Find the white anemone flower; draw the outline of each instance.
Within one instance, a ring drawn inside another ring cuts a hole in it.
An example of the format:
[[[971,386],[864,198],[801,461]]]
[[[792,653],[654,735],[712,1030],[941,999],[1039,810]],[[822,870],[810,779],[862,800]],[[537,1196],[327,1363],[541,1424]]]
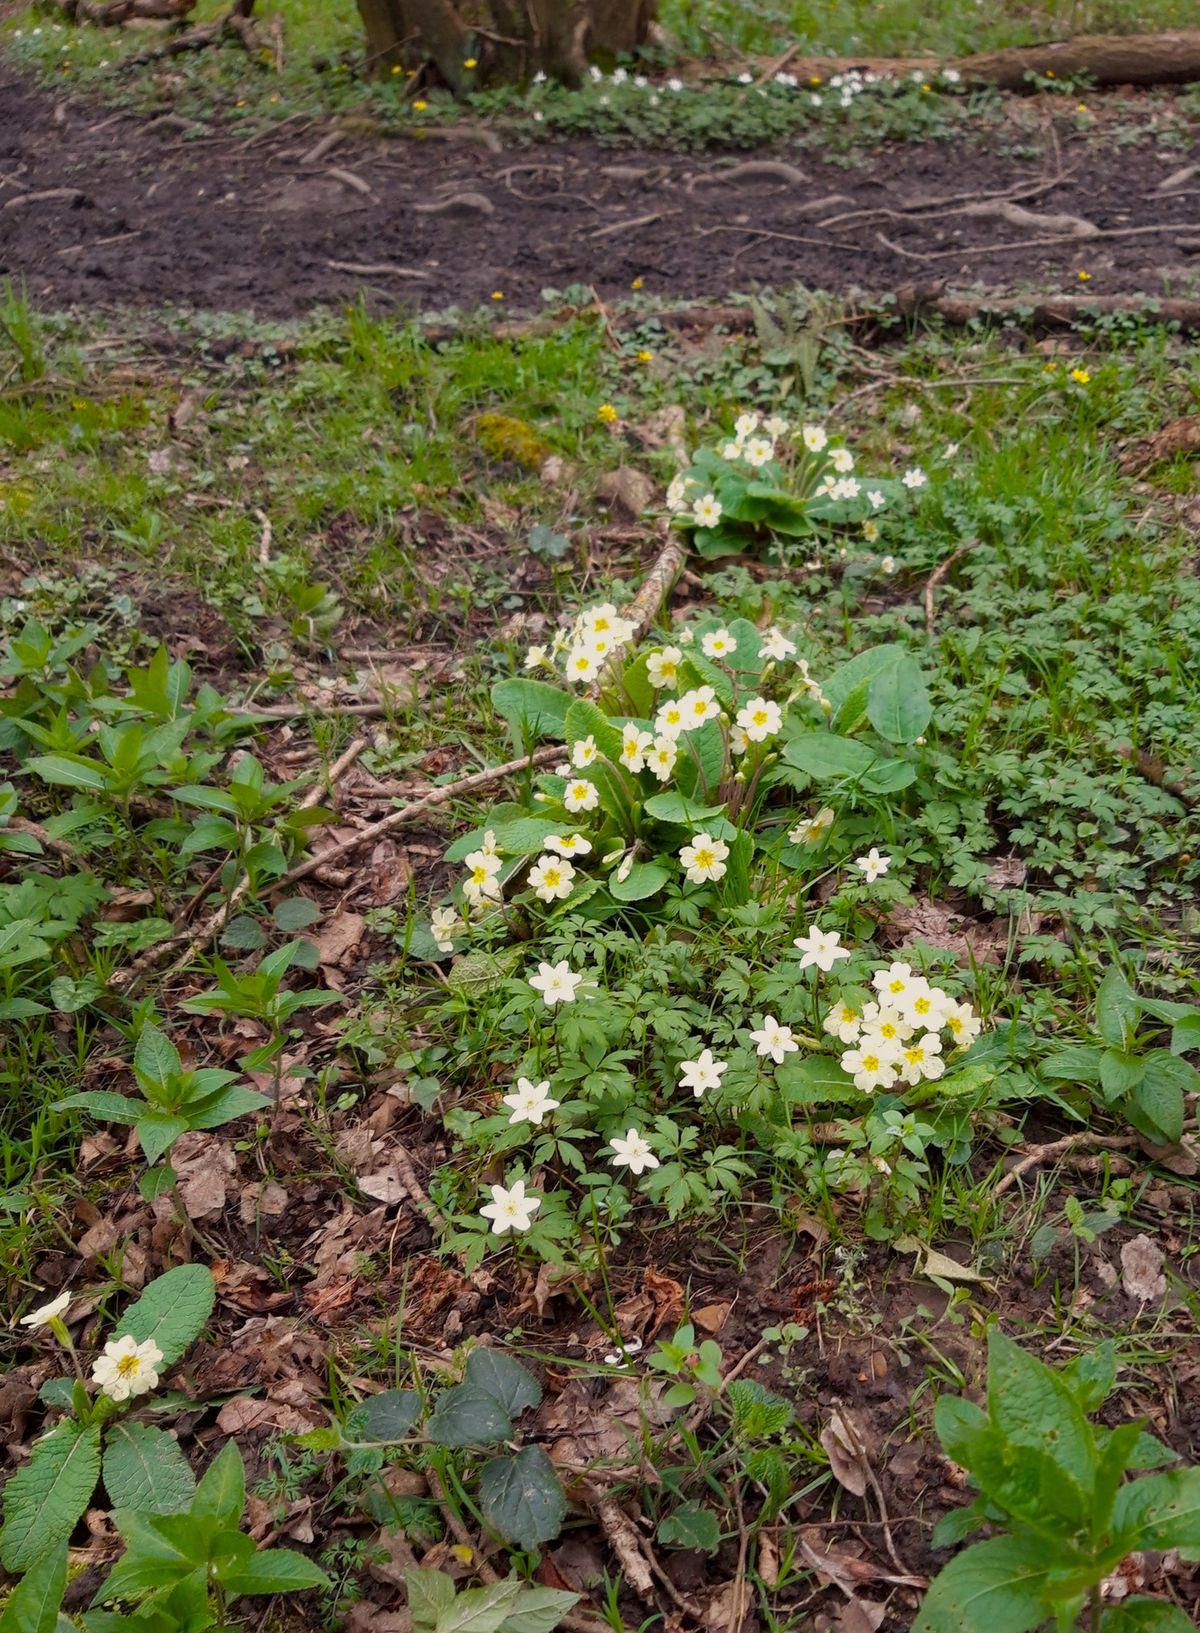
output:
[[[534,1215],[541,1206],[542,1199],[535,1195],[527,1195],[524,1180],[517,1180],[509,1189],[497,1184],[489,1187],[492,1201],[480,1208],[482,1217],[492,1220],[492,1232],[500,1237],[508,1232],[523,1233],[530,1228]]]

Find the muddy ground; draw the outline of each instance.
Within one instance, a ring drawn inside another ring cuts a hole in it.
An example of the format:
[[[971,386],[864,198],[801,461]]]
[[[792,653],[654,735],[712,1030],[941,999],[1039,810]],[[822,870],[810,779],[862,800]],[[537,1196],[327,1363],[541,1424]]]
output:
[[[21,280],[38,305],[182,305],[287,318],[367,290],[378,305],[471,306],[501,292],[509,306],[537,304],[542,289],[582,282],[615,296],[641,276],[648,290],[693,298],[795,283],[881,293],[918,278],[997,289],[1079,292],[1082,270],[1090,293],[1188,294],[1200,280],[1200,199],[1195,185],[1155,193],[1189,155],[1068,142],[1051,168],[959,144],[899,145],[871,155],[856,170],[794,155],[802,180],[736,169],[745,159],[609,149],[582,142],[519,146],[496,152],[470,136],[345,137],[314,162],[307,162],[325,127],[290,125],[257,138],[219,134],[192,139],[175,127],[55,98],[0,63],[0,276]],[[1077,216],[1101,230],[1100,237],[964,211],[1004,191],[1034,213]]]

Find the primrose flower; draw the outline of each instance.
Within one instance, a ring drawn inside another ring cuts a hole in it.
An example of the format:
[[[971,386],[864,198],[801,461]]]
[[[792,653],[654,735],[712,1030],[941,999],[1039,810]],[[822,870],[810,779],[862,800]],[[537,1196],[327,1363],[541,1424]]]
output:
[[[734,430],[738,440],[743,441],[752,435],[757,429],[760,423],[760,415],[756,412],[747,412],[740,415],[735,421]]]
[[[567,811],[573,813],[592,810],[598,805],[599,795],[595,785],[588,780],[580,778],[567,783],[562,796],[563,805]]]
[[[593,735],[590,735],[574,744],[571,754],[571,763],[575,769],[583,769],[592,764],[596,758],[598,750]]]
[[[832,826],[835,814],[831,807],[823,807],[814,816],[799,823],[788,835],[789,841],[794,844],[807,844],[816,842],[824,836]]]
[[[693,883],[717,882],[726,874],[726,859],[730,851],[727,843],[706,833],[699,833],[694,836],[692,841],[681,848],[679,856],[688,880]]]
[[[691,1089],[695,1098],[700,1099],[708,1089],[718,1089],[722,1077],[728,1068],[728,1062],[716,1060],[710,1048],[705,1048],[695,1060],[680,1062],[680,1087]]]
[[[796,937],[792,943],[802,954],[799,968],[803,969],[814,966],[827,974],[838,960],[851,958],[851,951],[840,946],[840,932],[824,932],[813,924],[804,937]]]
[[[686,496],[687,480],[682,474],[677,474],[668,486],[665,500],[667,509],[676,513],[686,508]]]
[[[781,662],[796,654],[797,648],[795,644],[776,628],[772,627],[760,636],[759,655],[772,661]]]
[[[668,781],[674,769],[678,755],[677,740],[661,734],[655,738],[646,758],[647,767],[662,784]]]
[[[799,1052],[799,1044],[795,1041],[790,1027],[778,1023],[773,1015],[765,1014],[761,1028],[750,1032],[749,1036],[755,1043],[758,1056],[769,1057],[777,1064],[782,1064],[789,1053]]]
[[[706,685],[685,693],[678,701],[684,719],[683,730],[691,730],[716,717],[720,712],[713,687]]]
[[[703,635],[701,643],[702,651],[706,657],[718,659],[728,657],[737,651],[737,643],[727,629],[721,628]]]
[[[823,1030],[829,1035],[835,1037],[841,1042],[849,1044],[858,1041],[862,1027],[862,1015],[843,999],[827,1013],[823,1021]]]
[[[750,747],[750,740],[746,732],[740,725],[734,724],[729,730],[729,743],[732,753],[739,756],[744,755]]]
[[[743,454],[743,443],[731,440],[724,443],[721,449],[721,457],[731,463],[739,461]]]
[[[499,902],[502,898],[501,884],[497,875],[498,867],[489,867],[486,862],[496,862],[496,858],[478,859],[479,853],[475,853],[477,858],[462,885],[463,896],[473,906],[485,901]]]
[[[682,658],[682,649],[676,646],[669,646],[650,654],[647,660],[647,678],[654,689],[672,688],[678,683],[678,668]]]
[[[63,1291],[53,1299],[29,1312],[19,1320],[19,1325],[31,1328],[47,1326],[60,1319],[70,1304],[72,1294],[68,1291]]]
[[[841,475],[848,475],[854,468],[854,458],[850,451],[842,446],[831,450],[829,457],[834,470]]]
[[[599,655],[592,646],[579,645],[572,648],[566,663],[566,673],[568,678],[586,685],[595,678],[599,671]]]
[[[975,1015],[970,1004],[949,1002],[944,1011],[943,1025],[950,1031],[955,1045],[959,1047],[969,1047],[979,1035],[982,1029],[982,1023],[979,1017]]]
[[[897,562],[895,556],[887,555],[880,559],[880,569],[885,575],[890,576],[894,574],[897,568]]]
[[[519,1077],[515,1093],[502,1097],[502,1104],[512,1109],[509,1125],[516,1125],[527,1121],[535,1126],[541,1126],[546,1115],[560,1106],[561,1102],[549,1097],[549,1079],[536,1084],[526,1077]]]
[[[612,1167],[628,1167],[632,1174],[639,1175],[645,1170],[658,1168],[660,1164],[649,1143],[637,1130],[630,1128],[624,1137],[616,1136],[611,1139],[610,1146],[614,1154],[610,1160]]]
[[[873,511],[877,511],[883,507],[885,503],[885,497],[881,490],[868,490],[867,497]]]
[[[869,884],[888,873],[891,863],[891,858],[880,853],[877,847],[872,847],[865,856],[856,859],[855,866],[863,873],[865,882]]]
[[[153,1391],[159,1381],[158,1368],[163,1359],[162,1350],[150,1339],[139,1344],[130,1334],[107,1342],[102,1353],[93,1364],[92,1379],[111,1400],[119,1402]]]
[[[774,456],[775,450],[773,442],[766,438],[756,437],[749,439],[745,446],[744,457],[747,464],[754,468],[759,469],[766,465]]]
[[[842,1068],[852,1075],[856,1087],[865,1092],[870,1092],[877,1088],[889,1088],[894,1084],[897,1074],[897,1068],[884,1052],[872,1044],[870,1040],[863,1040],[860,1047],[848,1050],[841,1057]]]
[[[640,772],[645,767],[647,752],[653,748],[653,735],[631,723],[627,723],[623,729],[620,759],[626,769],[634,773]]]
[[[709,493],[698,498],[693,502],[692,511],[695,524],[702,528],[713,528],[717,526],[723,513],[723,507],[713,494]]]
[[[666,738],[673,740],[690,727],[690,722],[685,715],[682,700],[668,702],[662,705],[656,714],[654,724],[659,740]]]
[[[804,424],[801,430],[801,435],[805,448],[812,453],[818,453],[824,450],[828,441],[828,437],[824,428],[818,425],[810,424]]]
[[[575,1001],[577,990],[584,980],[583,974],[572,972],[568,963],[565,959],[554,965],[544,962],[539,962],[537,975],[528,978],[528,984],[536,991],[540,993],[547,1008],[551,1008],[560,1003],[571,1003]]]
[[[944,1023],[943,1019],[948,1001],[947,996],[942,989],[932,986],[922,978],[917,978],[900,1002],[907,1018],[916,1026],[939,1027]]]
[[[529,670],[552,666],[546,647],[541,645],[534,645],[529,648],[524,659],[524,669]]]
[[[573,864],[567,858],[544,853],[530,869],[529,880],[537,899],[547,903],[568,898],[571,893],[575,871]]]
[[[789,429],[789,422],[777,414],[766,419],[762,428],[765,435],[770,438],[776,440],[786,435]]]
[[[510,1189],[497,1184],[489,1187],[492,1201],[479,1209],[482,1216],[493,1221],[492,1232],[499,1237],[511,1230],[515,1233],[523,1233],[529,1229],[534,1215],[541,1205],[541,1197],[526,1194],[524,1180],[517,1180]]]
[[[460,927],[462,922],[459,913],[452,907],[437,907],[432,910],[431,917],[430,930],[439,952],[450,953],[453,949],[452,937]]]
[[[915,1085],[923,1079],[932,1081],[941,1077],[945,1070],[945,1064],[941,1057],[942,1040],[936,1033],[927,1032],[918,1040],[910,1040],[903,1048],[899,1073],[902,1080],[909,1085]]]
[[[543,841],[546,851],[551,851],[563,857],[570,857],[576,855],[585,856],[592,851],[592,844],[584,835],[574,833],[566,835],[550,834]]]
[[[894,1006],[869,1003],[864,1006],[862,1014],[862,1032],[864,1037],[869,1035],[876,1044],[882,1044],[890,1049],[897,1048],[911,1036],[915,1028],[907,1016]]]
[[[778,733],[782,725],[782,713],[778,703],[757,697],[748,701],[737,713],[736,725],[743,730],[749,742],[759,743]]]
[[[923,981],[924,977],[914,976],[911,965],[905,962],[895,961],[885,969],[876,971],[872,976],[871,984],[875,991],[880,994],[880,1002],[898,1006],[903,1002],[909,992]]]
[[[916,490],[926,485],[928,481],[926,474],[918,467],[913,467],[903,473],[901,480],[903,485],[911,490]]]

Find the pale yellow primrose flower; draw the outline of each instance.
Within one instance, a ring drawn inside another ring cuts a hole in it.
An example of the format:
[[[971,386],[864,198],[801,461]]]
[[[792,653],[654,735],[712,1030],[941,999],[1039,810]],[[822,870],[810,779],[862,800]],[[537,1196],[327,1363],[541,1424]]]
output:
[[[163,1361],[163,1353],[151,1339],[139,1344],[130,1334],[105,1343],[103,1353],[93,1362],[92,1379],[111,1400],[119,1402],[150,1392],[159,1382],[158,1366]]]

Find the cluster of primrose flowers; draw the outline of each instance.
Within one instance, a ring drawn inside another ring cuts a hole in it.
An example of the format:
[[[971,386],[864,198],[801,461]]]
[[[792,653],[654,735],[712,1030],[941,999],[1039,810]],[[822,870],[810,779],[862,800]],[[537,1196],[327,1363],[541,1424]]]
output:
[[[129,1334],[106,1342],[101,1353],[93,1362],[91,1378],[101,1394],[116,1404],[150,1392],[158,1386],[163,1354],[158,1345],[151,1340],[139,1342]],[[21,1318],[20,1325],[32,1329],[47,1327],[59,1342],[74,1356],[74,1346],[64,1319],[71,1300],[71,1292],[65,1291]]]
[[[900,1083],[908,1087],[941,1078],[946,1068],[942,1031],[950,1033],[950,1052],[966,1051],[980,1034],[982,1024],[969,1003],[959,1001],[898,960],[874,972],[871,985],[876,997],[856,1007],[844,996],[829,1008],[823,1020],[824,1032],[838,1044],[847,1045],[838,1062],[859,1090],[867,1095]],[[486,1186],[490,1199],[479,1211],[496,1236],[528,1232],[544,1198],[519,1178],[511,1183]],[[542,961],[526,981],[549,1011],[587,999],[596,985],[564,959],[555,964]],[[521,1076],[513,1092],[502,1097],[511,1125],[527,1123],[540,1128],[564,1103],[554,1097],[550,1078],[537,1082]],[[836,931],[826,931],[814,924],[791,943],[799,954],[798,973],[811,968],[825,975],[853,955]],[[636,1177],[662,1166],[650,1139],[635,1125],[607,1138],[608,1164]],[[768,1012],[748,1035],[758,1058],[780,1066],[816,1040],[799,1037]],[[678,1066],[678,1088],[697,1100],[719,1088],[730,1064],[707,1046]],[[874,850],[856,865],[871,878],[886,872],[888,860]]]

